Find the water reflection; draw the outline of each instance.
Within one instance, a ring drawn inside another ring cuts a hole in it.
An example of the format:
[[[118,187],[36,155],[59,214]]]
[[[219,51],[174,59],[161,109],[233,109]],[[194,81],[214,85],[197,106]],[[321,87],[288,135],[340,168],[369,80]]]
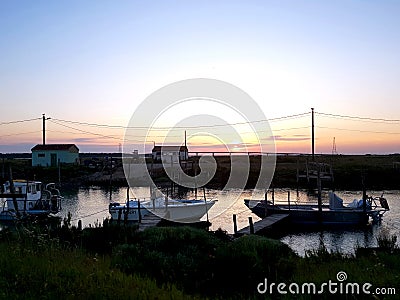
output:
[[[377,237],[383,230],[387,230],[389,234],[394,234],[400,236],[400,210],[399,206],[400,196],[400,191],[390,191],[385,194],[391,209],[384,217],[382,225],[374,225],[361,230],[335,231],[307,232],[293,232],[282,237],[281,241],[287,244],[300,255],[304,255],[306,250],[316,249],[322,244],[329,250],[338,251],[345,253],[353,253],[356,246],[367,247],[373,247],[377,245]],[[73,224],[77,224],[77,220],[82,220],[83,227],[102,222],[105,218],[109,217],[108,206],[110,202],[125,202],[127,197],[127,188],[115,188],[110,191],[108,188],[92,187],[90,188],[83,188],[63,190],[62,212],[58,215],[64,217],[71,211]],[[253,191],[247,190],[243,191],[234,189],[229,191],[207,190],[207,198],[217,198],[218,202],[210,211],[209,215],[213,230],[220,228],[233,234],[233,223],[232,219],[233,213],[237,215],[238,230],[248,225],[248,217],[252,217],[255,223],[258,219],[244,204],[243,199],[251,197]],[[291,203],[315,201],[315,197],[309,197],[305,191],[299,191],[298,196],[295,190],[290,191]],[[346,191],[340,191],[336,193],[348,202],[362,197],[361,193]],[[131,191],[131,197],[145,198],[150,196],[149,188],[136,188]],[[287,201],[288,190],[275,190],[274,197],[276,201]],[[259,191],[252,195],[259,199],[264,199],[264,191]],[[195,197],[193,190],[186,196],[190,198]],[[377,196],[382,192],[370,192],[369,194]],[[270,192],[268,196],[270,200],[272,196]]]

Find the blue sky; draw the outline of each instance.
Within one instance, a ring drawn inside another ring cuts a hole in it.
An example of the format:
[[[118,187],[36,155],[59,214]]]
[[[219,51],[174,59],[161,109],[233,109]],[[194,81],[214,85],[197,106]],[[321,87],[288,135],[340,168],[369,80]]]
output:
[[[54,118],[85,122],[126,125],[135,109],[145,97],[164,85],[183,79],[201,77],[220,79],[236,85],[251,95],[259,104],[269,118],[305,112],[314,107],[321,112],[391,118],[399,118],[400,38],[400,2],[396,1],[0,1],[0,103],[3,108],[2,122],[40,117],[43,112]],[[40,135],[20,135],[17,141],[11,137],[1,137],[10,132],[23,133],[33,129],[40,131],[40,121],[11,128],[0,126],[0,153],[18,143],[40,142]],[[107,141],[99,141],[98,145],[82,146],[87,150],[106,147]],[[400,132],[398,124],[382,130]],[[328,151],[328,140],[320,145],[321,151]],[[50,133],[48,139],[55,141],[60,133]],[[329,132],[329,142],[334,135],[347,133]],[[71,142],[81,137],[70,136]],[[116,140],[110,143],[116,148],[118,144]],[[24,151],[16,145],[16,151]]]

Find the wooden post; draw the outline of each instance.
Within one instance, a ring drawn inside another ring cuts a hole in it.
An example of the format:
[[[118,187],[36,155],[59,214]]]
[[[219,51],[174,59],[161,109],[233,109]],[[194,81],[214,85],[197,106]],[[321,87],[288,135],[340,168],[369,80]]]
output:
[[[78,222],[78,230],[81,231],[82,229],[82,222],[80,219]]]
[[[10,193],[12,194],[12,198],[17,217],[19,217],[20,213],[19,214],[18,202],[16,198],[15,192],[16,194],[15,187],[13,182],[12,169],[10,164],[9,166],[9,170],[10,188]]]
[[[117,224],[120,225],[121,217],[122,213],[122,209],[120,208],[118,211],[118,215]]]
[[[126,206],[127,212],[129,215],[129,187],[128,185],[127,192],[127,199]]]
[[[237,218],[236,214],[233,214],[233,219],[234,233],[236,236],[237,232]]]
[[[112,199],[112,171],[110,167],[110,174],[109,189],[109,200],[111,203]]]
[[[319,165],[318,168],[317,178],[318,196],[318,209],[319,213],[321,216],[322,218],[322,196],[321,177],[321,173]]]
[[[26,207],[28,195],[28,188],[29,182],[30,181],[26,180],[26,188],[24,202],[24,214],[26,211]]]
[[[58,161],[58,187],[61,188],[61,163],[59,158]]]
[[[268,200],[268,196],[267,195],[268,191],[265,191],[265,200],[264,198],[265,206],[265,216],[267,216],[267,206],[268,202],[267,204]]]
[[[128,216],[127,209],[125,209],[124,212],[124,225],[126,225],[128,220]]]
[[[366,208],[367,196],[365,186],[363,183],[363,213],[366,214]]]
[[[203,185],[203,193],[204,199],[206,210],[207,224],[209,224],[209,217],[207,205],[206,195],[205,191],[205,187]]]
[[[249,221],[250,234],[254,234],[254,227],[252,217],[248,217]]]
[[[274,207],[274,187],[272,187],[272,197],[273,209]]]
[[[288,200],[289,212],[291,210],[290,197],[290,191],[288,191]]]
[[[137,199],[138,203],[138,222],[141,223],[142,217],[141,216],[141,212],[140,199],[139,198]]]
[[[322,223],[322,191],[320,171],[320,167],[318,166],[317,178],[318,196],[318,202],[319,222]]]

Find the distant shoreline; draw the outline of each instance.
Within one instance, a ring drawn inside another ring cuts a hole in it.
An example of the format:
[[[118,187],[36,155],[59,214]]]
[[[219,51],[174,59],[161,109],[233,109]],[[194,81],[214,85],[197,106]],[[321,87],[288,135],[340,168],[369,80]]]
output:
[[[324,182],[323,186],[327,188],[345,190],[361,190],[363,181],[367,190],[400,189],[400,154],[392,154],[390,155],[316,155],[315,161],[332,165],[334,177],[333,182]],[[127,186],[120,154],[106,153],[80,153],[80,165],[62,165],[60,169],[61,183],[65,184],[111,186]],[[310,184],[304,179],[297,181],[297,172],[305,169],[306,162],[311,160],[311,156],[282,155],[277,157],[276,169],[271,186],[278,188],[296,188],[305,189],[310,188]],[[58,182],[58,167],[32,167],[30,159],[21,157],[7,158],[3,156],[5,158],[0,160],[0,179],[7,181],[9,165],[13,171],[13,178],[41,180],[45,182]],[[208,188],[220,189],[224,187],[229,176],[231,166],[229,156],[215,156],[217,164],[217,171],[213,179],[207,184]],[[253,155],[249,157],[251,167],[246,187],[250,189],[254,187],[259,175],[260,156]],[[162,184],[168,184],[168,177],[161,171],[154,178],[155,182]],[[193,176],[195,171],[189,169],[188,174]],[[189,161],[194,162],[197,158],[190,157]]]

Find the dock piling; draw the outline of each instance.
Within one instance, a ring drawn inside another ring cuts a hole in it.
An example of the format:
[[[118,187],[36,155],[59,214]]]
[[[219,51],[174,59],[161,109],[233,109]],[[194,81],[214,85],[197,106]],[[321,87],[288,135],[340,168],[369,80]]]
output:
[[[250,234],[254,234],[254,227],[252,217],[248,217],[249,221]]]
[[[267,210],[268,196],[268,191],[265,191],[265,200],[264,198],[265,204],[264,206],[265,210],[265,216],[267,216]]]
[[[238,230],[237,229],[237,218],[236,214],[233,214],[233,219],[234,233],[236,235]]]
[[[122,210],[121,207],[118,211],[118,217],[117,224],[120,225],[121,218],[122,214]]]

